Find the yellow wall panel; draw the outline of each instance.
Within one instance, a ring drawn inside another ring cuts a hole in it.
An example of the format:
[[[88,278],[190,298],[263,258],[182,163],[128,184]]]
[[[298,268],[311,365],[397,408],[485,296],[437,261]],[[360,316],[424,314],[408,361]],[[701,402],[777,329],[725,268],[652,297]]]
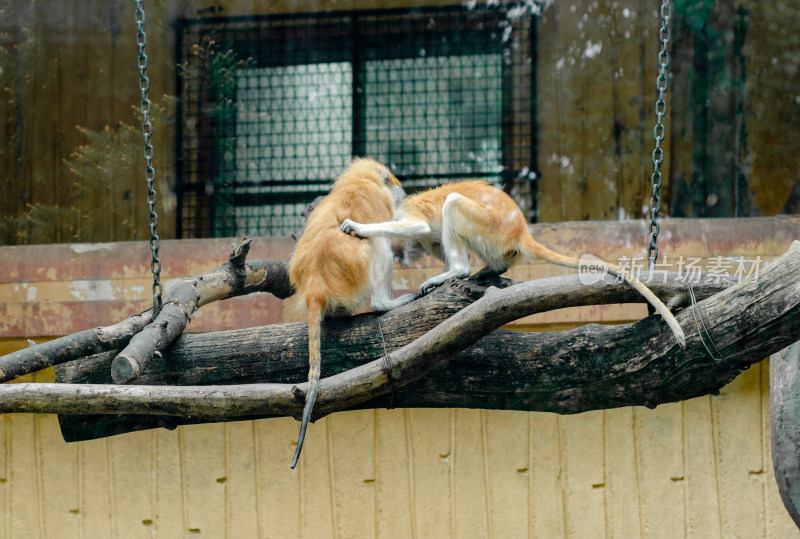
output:
[[[565,500],[564,475],[561,446],[560,423],[565,419],[554,414],[531,414],[531,443],[532,459],[531,506],[530,511],[533,535],[537,537],[565,537]]]
[[[765,529],[764,504],[754,504],[753,500],[763,499],[762,475],[763,469],[761,426],[760,364],[743,373],[722,390],[718,398],[713,399],[712,418],[716,436],[721,526],[723,536],[755,537]]]
[[[6,446],[9,452],[9,467],[8,494],[10,502],[8,505],[9,511],[6,515],[7,521],[8,538],[44,537],[45,523],[45,511],[41,497],[41,476],[39,446],[35,434],[36,416],[25,414],[9,416],[8,424],[10,443]]]
[[[225,442],[225,426],[221,424],[211,424],[189,429],[180,427],[180,444],[185,503],[187,508],[187,529],[192,533],[220,537],[225,535],[225,520],[219,518],[220,512],[224,514],[226,509],[225,484],[226,473],[225,460],[226,447]]]
[[[87,441],[78,445],[78,453],[76,465],[78,472],[79,535],[87,537],[112,537],[111,503],[110,488],[111,475],[109,473],[109,439]],[[54,444],[60,448],[64,442]]]
[[[688,508],[685,527],[687,536],[699,538],[708,537],[717,537],[721,535],[716,463],[715,438],[712,428],[712,401],[710,397],[701,397],[683,403],[683,410],[685,430],[685,442],[686,504]]]
[[[57,418],[51,415],[35,416],[35,433],[40,445],[39,455],[42,480],[42,505],[46,507],[50,516],[45,523],[45,536],[55,538],[77,535],[79,530],[78,481],[79,469],[76,465],[78,453],[78,445],[64,445],[57,427]]]
[[[485,411],[481,413],[485,424],[484,439],[487,446],[486,457],[486,465],[490,498],[491,535],[495,537],[523,537],[527,535],[529,523],[526,517],[528,512],[531,466],[530,462],[529,423],[530,414],[516,411]]]
[[[411,517],[415,514],[412,509],[413,495],[413,473],[409,464],[411,451],[410,439],[407,435],[407,420],[410,410],[396,410],[373,410],[376,433],[375,440],[375,451],[376,527],[377,537],[412,537],[416,529],[416,521]]]
[[[605,524],[604,506],[603,502],[604,494],[603,411],[594,411],[562,418],[560,422],[561,458],[563,465],[562,473],[564,476],[565,524],[568,536],[591,538],[604,536]]]
[[[336,520],[337,514],[334,510],[335,495],[330,444],[330,418],[326,418],[309,426],[306,437],[302,456],[298,464],[300,485],[300,504],[301,532],[306,538],[318,535],[322,537],[333,537],[338,525]],[[275,474],[285,474],[294,450],[277,456],[277,461],[269,464],[268,468]],[[293,429],[295,439],[297,436],[298,424]],[[270,443],[267,439],[263,443]]]
[[[178,537],[185,534],[185,499],[183,485],[182,462],[180,448],[180,433],[176,431],[169,431],[160,429],[150,436],[154,453],[155,488],[153,495],[153,503],[155,507],[155,513],[152,517],[155,534],[162,537]],[[146,433],[135,434],[144,438]]]
[[[684,484],[682,410],[680,404],[667,404],[650,411],[638,407],[634,409],[635,430],[633,434],[637,450],[638,476],[640,483],[640,497],[643,535],[647,537],[682,537],[684,533]]]
[[[53,416],[5,415],[0,422],[5,477],[0,478],[0,529],[5,537],[401,537],[755,537],[800,537],[779,499],[770,461],[767,363],[754,367],[717,397],[704,397],[655,409],[627,408],[560,417],[553,414],[478,410],[384,410],[345,412],[312,424],[297,472],[288,469],[299,424],[290,419],[181,427],[174,431],[149,431],[75,444],[63,443]]]
[[[220,479],[225,489],[226,519],[225,535],[231,537],[260,537],[260,521],[258,513],[258,502],[262,490],[258,476],[259,466],[256,458],[255,429],[255,422],[232,422],[224,425],[225,431],[225,476]]]
[[[454,501],[452,497],[451,482],[453,475],[454,448],[452,443],[455,410],[439,410],[411,409],[408,413],[407,417],[411,450],[409,459],[413,476],[412,507],[415,530],[411,530],[416,537],[439,537],[443,539],[453,536],[454,518]]]
[[[618,409],[607,410],[604,414],[605,440],[604,448],[605,458],[605,474],[606,536],[614,538],[641,536],[641,493],[638,477],[637,454],[636,441],[631,434],[634,430],[634,415],[633,408],[627,407]]]
[[[109,469],[111,488],[111,507],[112,531],[117,538],[142,538],[151,536],[151,526],[145,522],[152,520],[152,491],[154,478],[152,463],[152,436],[145,432],[135,434],[126,434],[109,439],[108,449]],[[62,443],[61,447],[64,451],[67,446]],[[83,488],[91,488],[88,484]]]
[[[449,488],[454,510],[454,537],[461,537],[469,535],[476,537],[487,537],[489,526],[488,520],[489,494],[486,487],[486,461],[484,453],[484,432],[482,419],[483,411],[468,409],[458,409],[453,411],[453,440],[452,449],[449,455],[439,454],[440,459],[449,465],[452,478]]]
[[[329,455],[332,459],[333,473],[332,472],[334,509],[336,513],[337,535],[341,537],[371,537],[375,535],[375,481],[374,446],[375,436],[374,413],[370,410],[360,410],[350,413],[336,415],[326,418],[330,442]]]
[[[288,417],[274,420],[255,422],[253,431],[255,457],[258,504],[259,528],[266,537],[290,537],[298,534],[302,523],[300,514],[301,480],[305,470],[305,463],[315,451],[310,436],[306,440],[307,445],[296,470],[292,472],[289,468],[298,431],[298,423]],[[313,436],[314,432],[324,427],[324,423],[319,421],[309,426],[309,435]]]

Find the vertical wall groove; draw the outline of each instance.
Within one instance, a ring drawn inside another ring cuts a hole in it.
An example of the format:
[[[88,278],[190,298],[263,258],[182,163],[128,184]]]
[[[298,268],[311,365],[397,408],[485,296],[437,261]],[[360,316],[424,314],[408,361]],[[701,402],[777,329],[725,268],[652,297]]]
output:
[[[719,459],[720,455],[719,444],[718,421],[717,420],[714,399],[710,396],[708,400],[710,411],[710,426],[712,434],[712,441],[714,457],[714,469],[716,489],[716,494],[718,502],[718,515],[720,532],[724,534],[724,529],[722,511],[722,507],[723,503],[721,479],[719,465]]]
[[[405,429],[406,448],[408,467],[408,472],[409,512],[411,523],[412,539],[416,539],[418,535],[416,512],[415,487],[415,464],[413,446],[413,436],[409,409],[403,409]]]
[[[339,538],[339,527],[336,500],[337,502],[333,453],[332,432],[332,426],[331,415],[324,419],[326,430],[327,451],[329,480],[330,488],[330,502],[333,533],[334,538]]]
[[[110,508],[110,525],[112,537],[117,537],[116,518],[116,508],[114,482],[113,465],[111,446],[112,439],[108,437],[105,441],[108,481]]]
[[[158,509],[157,490],[159,477],[158,472],[157,460],[158,455],[157,432],[153,429],[149,435],[151,451],[150,468],[150,495],[151,499],[150,508],[150,528],[152,536],[156,536],[156,523],[158,519]]]
[[[761,434],[761,449],[762,453],[761,466],[761,487],[764,518],[764,527],[763,529],[764,537],[768,537],[769,533],[769,496],[767,484],[767,477],[774,477],[766,472],[772,469],[771,448],[771,435],[769,403],[769,366],[768,361],[760,363],[756,366],[759,370],[759,394]],[[773,478],[772,483],[777,484]]]
[[[682,428],[683,444],[682,442],[683,484],[684,506],[684,536],[689,537],[689,516],[690,512],[689,497],[689,477],[688,450],[689,428],[685,401],[681,405]]]
[[[641,462],[638,435],[638,425],[637,408],[632,408],[633,424],[633,432],[635,464],[636,472],[637,494],[637,503],[640,537],[645,537],[644,528],[643,498],[642,493],[642,479]]]
[[[223,486],[223,494],[225,509],[225,528],[225,538],[231,538],[231,511],[230,488],[230,480],[231,476],[229,446],[230,442],[229,435],[229,425],[227,422],[223,427],[223,436],[224,440],[223,444],[224,460],[225,482]]]
[[[84,487],[84,482],[83,478],[85,472],[83,464],[83,445],[79,443],[76,452],[77,464],[76,468],[77,472],[76,480],[77,484],[77,490],[78,526],[78,536],[81,538],[85,537],[85,528],[84,524],[85,518]]]
[[[449,427],[448,431],[450,439],[450,472],[449,476],[450,496],[450,519],[451,537],[456,537],[456,477],[457,455],[455,440],[456,440],[456,409],[451,409],[448,415]]]
[[[611,522],[609,506],[610,506],[609,501],[609,464],[608,427],[607,416],[608,412],[604,410],[602,415],[603,427],[603,493],[604,515],[605,520],[604,535],[607,538],[611,536],[610,529]]]
[[[265,536],[264,529],[263,516],[261,508],[262,498],[261,494],[262,490],[260,453],[259,450],[259,439],[257,426],[258,422],[254,420],[251,424],[251,435],[253,439],[253,453],[256,508],[255,514],[258,537],[260,538]]]
[[[381,482],[379,451],[379,409],[373,409],[373,418],[373,502],[374,536],[376,539],[379,535],[380,523],[380,513],[379,486]]]
[[[302,532],[305,528],[305,513],[304,508],[306,507],[305,484],[305,465],[306,459],[302,459],[299,466],[294,470],[292,470],[292,476],[297,477],[299,487],[298,489],[299,503],[300,509],[298,517],[298,535],[302,535]]]
[[[492,509],[493,505],[492,501],[490,471],[489,466],[488,435],[486,420],[486,410],[480,410],[481,430],[482,452],[483,475],[485,492],[485,506],[486,516],[487,536],[493,539],[493,532],[494,528],[492,514]]]
[[[181,488],[182,506],[183,534],[187,536],[190,525],[189,518],[189,511],[187,485],[184,440],[184,431],[183,427],[178,427],[178,453],[180,472]]]
[[[5,524],[4,522],[5,536],[7,539],[11,539],[11,491],[12,487],[10,483],[11,473],[10,465],[11,459],[11,426],[10,416],[5,414],[2,420],[5,433],[4,439],[5,453],[4,471],[5,491]]]
[[[528,419],[527,423],[528,427],[528,480],[527,484],[528,488],[528,498],[527,505],[528,509],[527,520],[528,524],[527,528],[528,532],[528,537],[532,537],[535,535],[534,522],[534,483],[533,479],[534,475],[533,471],[534,459],[534,435],[533,414],[528,414]]]
[[[36,472],[37,494],[36,498],[37,504],[37,511],[39,519],[38,526],[40,537],[44,539],[46,527],[44,501],[44,484],[42,465],[42,456],[40,425],[41,416],[33,415],[34,442],[34,448],[36,468]]]
[[[566,476],[563,435],[562,422],[562,416],[556,416],[557,426],[558,451],[559,465],[559,483],[561,498],[563,521],[563,527],[565,539],[569,534],[569,521],[568,523]]]

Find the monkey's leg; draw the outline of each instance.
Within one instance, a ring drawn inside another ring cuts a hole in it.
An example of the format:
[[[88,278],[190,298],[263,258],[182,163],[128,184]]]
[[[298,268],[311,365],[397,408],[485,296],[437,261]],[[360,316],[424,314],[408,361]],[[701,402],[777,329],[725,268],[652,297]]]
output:
[[[393,255],[391,249],[391,241],[387,238],[372,238],[374,250],[370,272],[370,277],[374,283],[371,301],[371,309],[376,312],[386,312],[410,302],[417,298],[417,294],[406,294],[397,298],[393,298],[392,287]]]
[[[465,278],[469,276],[471,271],[469,259],[470,255],[468,245],[461,229],[470,229],[469,224],[466,220],[467,216],[459,209],[465,202],[475,204],[465,197],[457,193],[451,193],[446,199],[442,209],[442,247],[445,263],[445,268],[444,272],[425,281],[420,288],[420,294],[424,295],[442,284],[447,280],[454,277]]]
[[[472,278],[478,281],[489,279],[493,279],[498,277],[509,270],[510,264],[508,264],[501,267],[493,267],[488,265],[484,267],[473,275]]]

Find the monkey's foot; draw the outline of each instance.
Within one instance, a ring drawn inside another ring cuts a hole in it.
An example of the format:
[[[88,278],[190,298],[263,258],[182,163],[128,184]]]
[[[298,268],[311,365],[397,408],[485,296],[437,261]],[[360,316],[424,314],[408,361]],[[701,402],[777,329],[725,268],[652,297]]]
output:
[[[426,281],[420,286],[419,293],[420,297],[426,295],[446,282],[449,278],[456,277],[463,278],[467,276],[448,275],[442,274]]]

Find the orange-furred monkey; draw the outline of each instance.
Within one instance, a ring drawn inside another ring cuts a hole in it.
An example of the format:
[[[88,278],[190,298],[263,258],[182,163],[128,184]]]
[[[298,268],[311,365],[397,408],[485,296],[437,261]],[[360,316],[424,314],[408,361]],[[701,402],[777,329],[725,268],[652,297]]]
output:
[[[520,255],[528,259],[540,258],[555,264],[572,268],[581,268],[579,259],[559,254],[537,243],[530,233],[523,213],[510,196],[482,180],[470,180],[445,185],[408,197],[403,201],[394,221],[374,224],[362,223],[355,218],[345,220],[340,227],[342,231],[366,238],[382,237],[407,239],[417,242],[429,253],[445,261],[445,271],[421,284],[420,293],[424,294],[453,277],[464,278],[470,275],[469,249],[486,263],[487,269],[499,274],[505,272]],[[685,346],[685,336],[673,314],[645,285],[624,269],[611,264],[606,264],[609,271],[628,282],[650,302],[668,324],[681,346]]]
[[[393,262],[390,239],[381,237],[364,239],[342,233],[339,228],[344,218],[351,217],[365,223],[379,223],[392,220],[396,209],[405,196],[399,181],[380,163],[367,159],[355,159],[342,175],[336,179],[330,192],[310,214],[306,226],[289,263],[289,279],[297,293],[304,298],[308,309],[309,385],[296,451],[291,466],[295,468],[301,451],[307,427],[317,395],[320,376],[320,326],[323,315],[334,312],[352,313],[371,297],[371,308],[375,311],[384,312],[412,301],[417,295],[409,293],[393,300],[391,286]]]

